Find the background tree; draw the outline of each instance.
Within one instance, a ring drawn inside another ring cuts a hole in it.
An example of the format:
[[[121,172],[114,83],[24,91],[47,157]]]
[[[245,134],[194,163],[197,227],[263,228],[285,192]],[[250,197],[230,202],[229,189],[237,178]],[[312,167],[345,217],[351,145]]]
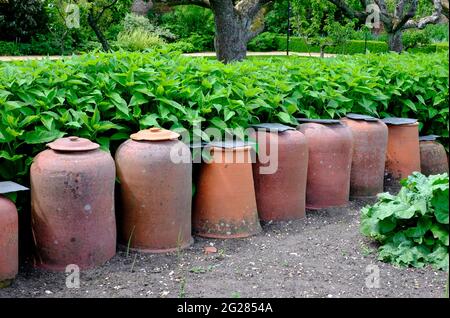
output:
[[[128,12],[131,5],[131,0],[87,0],[88,15],[87,16],[88,23],[96,35],[96,36],[101,44],[104,51],[110,51],[110,45],[101,28],[100,29],[100,24],[105,15],[109,11],[123,11]]]
[[[418,12],[419,0],[360,0],[363,10],[359,10],[352,6],[351,1],[345,0],[328,0],[339,8],[344,14],[350,18],[356,18],[363,24],[371,12],[366,12],[366,8],[371,4],[376,4],[379,9],[379,15],[380,21],[388,35],[388,46],[391,51],[400,52],[403,50],[402,37],[402,32],[407,29],[417,28],[421,29],[425,28],[428,24],[434,24],[440,21],[442,10],[442,0],[431,0],[433,3],[431,14],[417,19],[416,13]],[[428,4],[430,0],[419,2],[424,5]]]
[[[272,3],[272,0],[175,0],[155,0],[152,2],[156,5],[160,4],[172,6],[181,5],[196,5],[211,9],[214,15],[215,27],[215,46],[217,59],[226,63],[244,59],[246,56],[248,42],[264,30],[264,17],[269,8],[268,5]]]
[[[47,20],[47,16],[46,16],[43,2],[39,0],[9,0],[6,2],[0,2],[0,39],[22,42],[28,41],[33,35],[41,31]]]
[[[441,1],[442,5],[442,14],[444,14],[448,20],[449,18],[449,1],[447,0],[443,0]]]

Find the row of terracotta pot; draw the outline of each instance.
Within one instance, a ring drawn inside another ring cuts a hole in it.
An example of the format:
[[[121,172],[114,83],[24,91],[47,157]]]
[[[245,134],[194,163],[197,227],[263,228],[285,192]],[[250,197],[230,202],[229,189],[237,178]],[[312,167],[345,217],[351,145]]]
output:
[[[187,153],[190,160],[190,150],[178,140],[178,133],[155,128],[136,133],[118,148],[115,162],[109,154],[98,149],[99,145],[82,138],[72,137],[59,139],[49,144],[49,149],[36,156],[31,168],[32,208],[32,225],[37,254],[36,265],[53,270],[64,270],[68,264],[76,264],[82,268],[89,268],[104,263],[114,255],[116,250],[116,230],[114,186],[116,174],[120,182],[121,213],[118,213],[120,242],[132,249],[150,252],[163,252],[184,248],[192,243],[191,226],[197,235],[218,238],[244,237],[261,232],[260,220],[285,220],[302,218],[305,214],[305,207],[312,209],[344,205],[348,203],[350,193],[356,197],[372,196],[383,190],[383,181],[387,151],[386,169],[396,177],[403,177],[415,170],[419,171],[417,123],[389,123],[389,139],[387,126],[378,119],[352,114],[342,120],[303,120],[297,129],[281,125],[261,124],[253,138],[260,144],[265,144],[270,150],[270,141],[276,136],[278,149],[277,170],[275,174],[260,174],[260,168],[271,164],[258,159],[252,166],[250,145],[241,143],[220,143],[211,145],[212,162],[201,165],[191,222],[191,203],[192,165],[189,160],[174,160],[173,153]],[[8,277],[7,271],[0,258],[0,282]],[[232,159],[238,156],[245,159],[239,163]]]

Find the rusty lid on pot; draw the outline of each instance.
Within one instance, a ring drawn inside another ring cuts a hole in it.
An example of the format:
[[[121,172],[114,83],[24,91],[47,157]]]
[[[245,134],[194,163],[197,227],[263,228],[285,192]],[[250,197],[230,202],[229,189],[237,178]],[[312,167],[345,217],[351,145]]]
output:
[[[295,128],[281,124],[277,123],[262,123],[258,124],[255,124],[251,126],[258,129],[260,129],[279,132],[284,132],[288,130],[295,130]]]
[[[172,131],[157,127],[151,127],[153,128],[145,129],[133,134],[129,137],[133,140],[138,141],[161,141],[178,139],[181,135],[177,133]]]
[[[418,119],[406,118],[388,117],[381,120],[388,125],[409,125],[414,124],[418,121],[416,120]]]
[[[46,145],[51,149],[57,151],[72,152],[89,151],[99,149],[100,145],[89,140],[85,138],[81,138],[76,136],[69,136],[71,137],[60,138]]]
[[[5,182],[0,182],[0,194],[12,193],[13,192],[29,190],[29,189],[25,187],[14,182],[8,181],[3,181]]]
[[[315,123],[327,125],[332,124],[342,124],[339,120],[333,119],[319,119],[301,118],[297,118],[298,122],[303,123]]]
[[[371,116],[360,114],[353,113],[349,113],[345,116],[349,119],[356,120],[360,120],[370,122],[377,122],[378,120],[378,119],[372,116]]]
[[[441,136],[437,135],[431,134],[432,135],[421,136],[419,137],[419,141],[434,141]]]

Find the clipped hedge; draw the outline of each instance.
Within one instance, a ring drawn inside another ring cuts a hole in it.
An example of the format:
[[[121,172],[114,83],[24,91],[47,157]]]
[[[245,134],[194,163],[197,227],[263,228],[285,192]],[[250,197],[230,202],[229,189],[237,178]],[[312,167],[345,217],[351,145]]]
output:
[[[325,50],[326,53],[349,54],[356,54],[365,52],[365,40],[350,40],[344,45],[335,46],[331,47],[326,47]],[[291,37],[289,46],[291,51],[298,52],[309,52],[316,53],[320,52],[319,46],[313,45],[308,45],[304,39],[299,37]],[[367,41],[367,50],[372,53],[384,53],[388,52],[388,47],[385,42],[377,41]],[[278,49],[283,51],[286,50],[287,44],[287,40],[285,36],[277,36]]]
[[[216,127],[222,129],[248,126],[259,121],[279,122],[296,125],[295,117],[327,118],[344,116],[348,112],[366,113],[382,117],[390,115],[419,118],[421,133],[434,133],[448,138],[448,53],[420,54],[393,54],[344,56],[332,59],[273,58],[252,60],[224,65],[214,60],[185,57],[175,53],[159,51],[146,54],[123,52],[82,56],[61,60],[37,60],[22,62],[0,62],[0,180],[14,180],[28,184],[28,169],[34,155],[45,148],[45,144],[63,135],[76,135],[89,138],[114,151],[117,144],[128,138],[129,134],[141,128],[157,125],[172,129],[183,127],[189,129],[195,124],[201,122],[201,128]],[[204,140],[208,140],[204,133],[198,132]]]
[[[26,55],[30,54],[31,50],[31,45],[29,44],[20,43],[4,41],[0,41],[0,56],[9,56],[9,55],[13,56]]]
[[[350,40],[344,45],[334,46],[325,48],[325,53],[342,54],[357,54],[365,52],[365,40]],[[308,45],[304,39],[299,37],[290,37],[290,50],[294,52],[303,52],[320,53],[320,48],[316,45]],[[409,49],[408,52],[413,53],[432,53],[445,51],[448,52],[450,44],[443,42],[441,43],[436,43]],[[367,51],[373,53],[386,53],[389,51],[387,43],[382,41],[367,41]],[[287,41],[286,36],[277,36],[276,41],[278,50],[285,51],[287,46]]]
[[[408,51],[408,52],[413,53],[427,53],[444,52],[448,52],[449,50],[449,44],[447,43],[433,43],[435,44],[430,44],[422,47],[410,48]]]
[[[442,43],[437,43],[433,44],[436,48],[436,52],[448,52],[449,50],[449,43],[447,42],[440,42]]]

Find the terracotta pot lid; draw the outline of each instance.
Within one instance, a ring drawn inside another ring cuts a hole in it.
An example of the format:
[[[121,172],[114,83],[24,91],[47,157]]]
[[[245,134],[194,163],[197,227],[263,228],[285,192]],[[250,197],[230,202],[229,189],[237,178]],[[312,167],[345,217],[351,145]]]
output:
[[[100,145],[89,140],[85,138],[81,138],[76,136],[69,136],[71,137],[60,138],[46,145],[51,149],[58,151],[73,152],[88,151],[98,149]]]
[[[360,120],[370,122],[376,122],[379,120],[376,118],[371,116],[360,114],[353,113],[350,113],[346,114],[346,117],[353,120]]]
[[[251,125],[252,127],[265,130],[269,130],[279,132],[284,132],[290,130],[295,130],[295,128],[281,124],[277,123],[259,123],[261,124],[257,124]]]
[[[297,120],[301,123],[315,123],[328,125],[331,124],[340,124],[342,123],[338,120],[334,119],[317,119],[301,118],[297,118]]]
[[[419,141],[434,141],[441,136],[437,135],[430,134],[432,135],[421,136],[419,137]]]
[[[14,182],[8,181],[3,181],[5,182],[0,182],[0,194],[12,193],[13,192],[29,190],[29,189]]]
[[[417,121],[417,119],[407,118],[403,118],[390,117],[382,119],[383,122],[388,125],[408,125],[415,124]]]
[[[157,127],[151,127],[153,128],[145,129],[133,134],[129,137],[133,140],[138,141],[161,141],[178,139],[181,135],[177,133],[172,131]]]
[[[239,140],[237,141],[230,141],[216,142],[212,142],[207,144],[206,147],[213,147],[218,148],[227,149],[244,148],[249,147],[256,144],[255,142],[247,141],[243,141]]]

